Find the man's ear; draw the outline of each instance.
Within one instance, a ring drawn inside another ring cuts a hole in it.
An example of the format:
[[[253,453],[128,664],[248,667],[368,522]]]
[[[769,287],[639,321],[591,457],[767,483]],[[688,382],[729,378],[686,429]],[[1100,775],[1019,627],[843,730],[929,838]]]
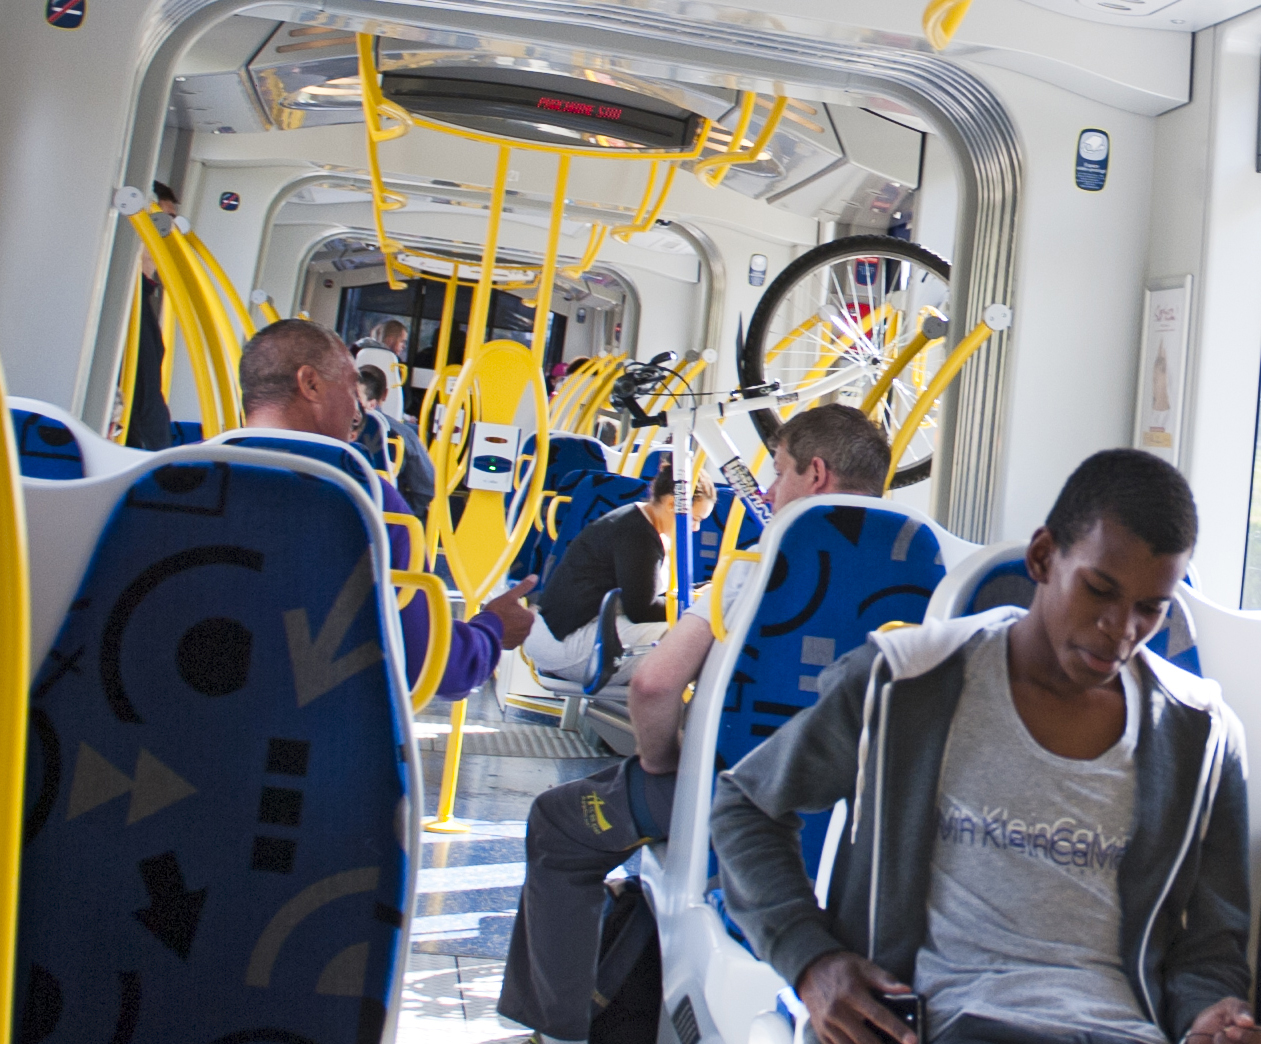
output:
[[[811,459],[808,469],[811,479],[811,494],[820,494],[828,491],[830,480],[830,474],[826,462],[821,458],[816,456]]]
[[[1027,547],[1025,562],[1028,575],[1035,583],[1042,584],[1048,581],[1053,556],[1059,551],[1050,530],[1043,526],[1036,530]]]
[[[303,364],[295,373],[295,381],[299,396],[309,401],[316,402],[322,400],[322,379],[313,366]]]

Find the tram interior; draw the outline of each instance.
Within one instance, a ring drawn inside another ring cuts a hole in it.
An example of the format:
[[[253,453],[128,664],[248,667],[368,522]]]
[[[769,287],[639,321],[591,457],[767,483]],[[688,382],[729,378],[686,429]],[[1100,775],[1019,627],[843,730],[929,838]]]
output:
[[[584,442],[602,471],[650,480],[668,430],[635,426],[613,379],[653,360],[673,373],[635,393],[649,412],[777,394],[778,417],[823,400],[864,408],[895,444],[885,508],[934,534],[945,579],[918,613],[961,616],[994,569],[1014,569],[1065,477],[1093,450],[1134,444],[1154,450],[1185,473],[1199,503],[1201,536],[1187,585],[1151,647],[1218,683],[1256,750],[1261,744],[1261,699],[1250,654],[1261,634],[1261,454],[1257,454],[1261,318],[1247,307],[1261,278],[1260,9],[1243,0],[979,0],[938,51],[924,42],[918,1],[822,12],[804,4],[643,8],[609,3],[555,14],[524,4],[485,9],[359,2],[231,4],[160,17],[138,0],[109,11],[95,0],[85,28],[49,36],[14,31],[0,46],[33,93],[0,117],[0,139],[19,143],[0,164],[0,308],[10,332],[0,352],[14,417],[38,416],[83,445],[80,475],[95,500],[60,500],[54,474],[12,476],[31,528],[32,678],[65,651],[53,639],[94,550],[76,527],[103,527],[148,456],[124,450],[138,347],[137,276],[142,241],[196,241],[180,269],[190,311],[166,289],[164,397],[189,446],[163,451],[174,464],[218,461],[243,419],[234,369],[248,335],[280,317],[312,320],[352,344],[401,322],[396,420],[412,424],[436,464],[436,498],[414,544],[442,589],[421,589],[433,620],[464,617],[544,561],[520,551],[561,538],[566,497],[545,486],[541,435]],[[525,866],[525,818],[537,793],[614,765],[636,750],[625,699],[602,700],[540,672],[514,649],[466,700],[409,702],[398,650],[386,651],[394,709],[418,762],[401,770],[397,838],[409,851],[390,1008],[359,1039],[466,1044],[527,1039],[532,1030],[495,1013]],[[661,1044],[788,1044],[794,1028],[774,1012],[782,980],[726,932],[708,901],[708,807],[723,694],[757,598],[741,602],[690,698],[672,843],[638,849],[612,877],[644,876],[656,908],[664,966]],[[671,543],[676,590],[715,575],[734,550],[751,555],[723,461],[696,434],[696,464],[726,489],[722,522],[695,536],[686,568]],[[508,487],[470,482],[474,425],[494,423],[520,439]],[[765,490],[775,478],[760,419],[734,408],[720,420],[723,443]],[[143,789],[140,760],[132,777],[82,741],[68,820],[107,800],[78,791],[80,774],[114,797]],[[317,953],[320,997],[355,997],[375,968],[358,942],[336,955]],[[338,487],[362,514],[399,473],[386,428],[377,474]],[[1253,969],[1261,863],[1261,788],[1253,772],[1250,831]],[[1163,330],[1173,398],[1150,429],[1151,365]],[[19,971],[14,1040],[73,1039],[29,1030],[32,972]],[[74,62],[101,78],[63,120],[64,70]],[[153,212],[151,181],[173,189],[183,223],[174,236]],[[49,211],[29,205],[57,176],[81,182]],[[839,240],[857,244],[839,260],[807,262]],[[1150,314],[1155,300],[1182,309],[1165,328]],[[80,245],[51,268],[49,243]],[[777,548],[790,522],[774,523],[763,543]],[[34,716],[39,766],[52,757]],[[376,582],[392,613],[388,564]],[[252,958],[246,984],[268,985]],[[318,462],[295,470],[331,481]],[[365,544],[380,559],[384,527]],[[61,539],[75,549],[50,566]]]

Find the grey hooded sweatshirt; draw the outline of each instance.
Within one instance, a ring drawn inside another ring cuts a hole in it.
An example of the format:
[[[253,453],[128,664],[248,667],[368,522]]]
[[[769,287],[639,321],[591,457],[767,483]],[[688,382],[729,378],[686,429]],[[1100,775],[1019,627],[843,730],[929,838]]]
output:
[[[937,790],[946,741],[961,693],[965,662],[983,629],[1024,612],[1002,607],[976,616],[877,634],[830,666],[819,677],[820,699],[718,778],[711,820],[712,842],[718,857],[728,910],[758,953],[792,985],[816,958],[838,949],[862,954],[904,982],[911,982],[926,933],[931,851],[936,827]],[[1140,723],[1135,758],[1137,789],[1134,829],[1119,871],[1122,966],[1142,1010],[1176,1042],[1202,1010],[1226,996],[1247,998],[1250,981],[1246,952],[1249,928],[1248,823],[1242,726],[1221,698],[1219,687],[1142,650],[1136,655],[1147,712]],[[844,798],[850,815],[835,861],[827,911],[819,908],[800,855],[798,812],[824,812]]]

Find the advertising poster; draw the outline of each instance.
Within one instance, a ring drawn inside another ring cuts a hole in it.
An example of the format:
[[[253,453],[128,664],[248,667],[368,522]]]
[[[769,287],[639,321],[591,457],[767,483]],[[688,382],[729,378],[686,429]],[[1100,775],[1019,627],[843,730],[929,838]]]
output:
[[[1178,462],[1186,379],[1191,279],[1189,275],[1150,286],[1145,293],[1145,303],[1134,445],[1162,457],[1176,466]]]

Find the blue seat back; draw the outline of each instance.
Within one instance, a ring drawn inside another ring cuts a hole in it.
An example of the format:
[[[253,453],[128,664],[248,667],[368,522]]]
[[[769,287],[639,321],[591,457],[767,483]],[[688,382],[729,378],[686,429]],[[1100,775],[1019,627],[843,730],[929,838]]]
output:
[[[992,566],[979,580],[966,606],[965,615],[977,613],[999,606],[1012,605],[1027,609],[1032,603],[1036,584],[1028,575],[1022,550],[1019,556]],[[1156,633],[1147,644],[1148,649],[1177,666],[1198,676],[1202,675],[1193,620],[1182,598],[1175,594],[1166,617]]]
[[[70,428],[60,420],[40,413],[14,407],[11,412],[16,437],[20,471],[24,477],[59,480],[77,479],[85,477],[85,470],[82,449]]]
[[[55,1044],[96,1040],[312,1041],[352,1044],[378,1040],[400,967],[409,911],[408,805],[421,799],[411,788],[409,718],[396,667],[383,660],[392,590],[377,588],[368,528],[352,496],[339,484],[280,469],[220,461],[164,465],[139,474],[107,522],[59,636],[33,681],[19,928],[16,1025],[19,1037]]]
[[[604,473],[585,473],[574,486],[571,493],[572,501],[567,505],[563,520],[558,522],[556,539],[548,551],[540,573],[539,589],[544,586],[569,545],[585,526],[617,508],[644,499],[650,484],[643,480],[621,475]]]
[[[200,421],[171,421],[172,447],[195,444],[203,441],[203,428]]]
[[[701,522],[700,528],[693,536],[693,569],[694,583],[710,582],[717,564],[719,549],[731,510],[738,497],[731,486],[718,486],[715,508],[708,517]],[[737,537],[736,546],[737,550],[746,550],[756,545],[761,536],[762,528],[756,517],[746,511]]]
[[[890,621],[921,622],[932,592],[945,573],[938,541],[931,527],[897,512],[853,506],[822,505],[804,511],[783,534],[776,560],[727,687],[719,726],[715,770],[730,767],[794,715],[817,701],[817,674],[833,661],[864,642],[868,633]],[[802,848],[809,876],[815,875],[830,815],[826,812],[803,817]]]
[[[309,441],[304,439],[287,439],[279,437],[242,434],[224,439],[223,444],[247,448],[270,450],[291,453],[326,463],[348,475],[372,497],[373,493],[372,484],[365,471],[365,467],[371,469],[371,465],[358,443],[334,445],[330,442]]]

